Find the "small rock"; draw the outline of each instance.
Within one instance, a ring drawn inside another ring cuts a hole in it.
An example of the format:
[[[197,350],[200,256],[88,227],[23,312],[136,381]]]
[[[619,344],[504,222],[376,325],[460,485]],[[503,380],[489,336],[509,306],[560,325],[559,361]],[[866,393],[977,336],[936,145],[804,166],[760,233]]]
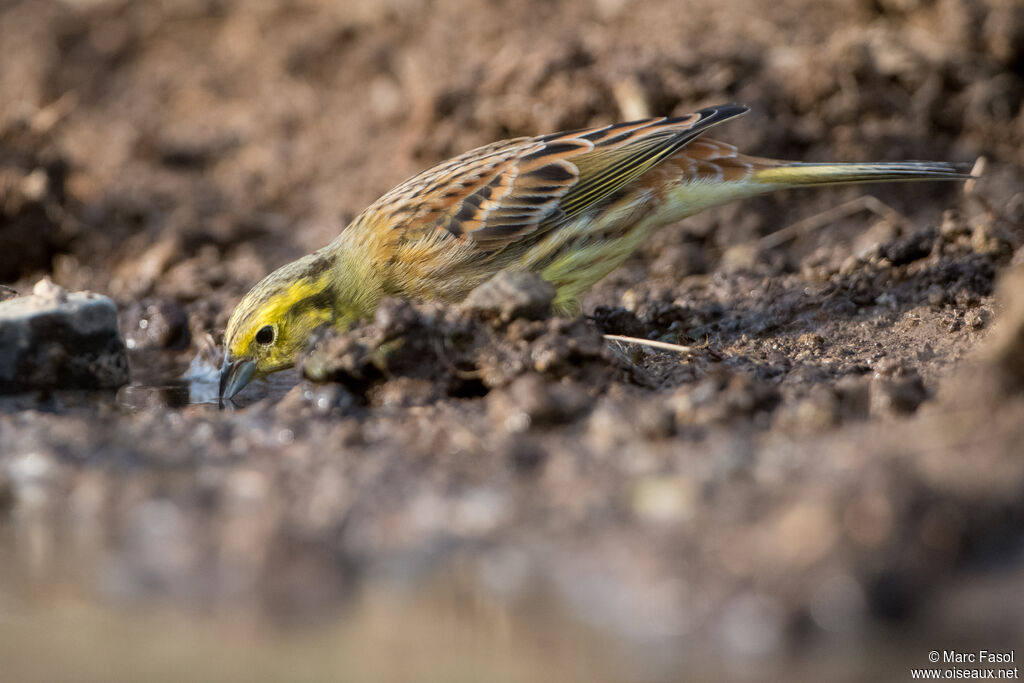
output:
[[[550,316],[552,304],[556,295],[555,287],[534,273],[524,272],[502,271],[472,291],[463,302],[463,308],[486,320],[499,320],[505,323],[517,318],[542,319]]]
[[[11,393],[38,389],[81,388],[85,389],[116,388],[128,382],[129,376],[125,344],[118,330],[116,308],[109,298],[86,292],[69,293],[45,279],[35,286],[33,296],[21,297],[0,302],[0,393]]]
[[[19,296],[16,290],[8,286],[0,285],[0,301],[5,301],[9,299]]]
[[[44,302],[51,303],[63,303],[67,301],[67,293],[65,289],[54,283],[49,278],[44,277],[35,284],[33,288],[33,296],[37,297]]]

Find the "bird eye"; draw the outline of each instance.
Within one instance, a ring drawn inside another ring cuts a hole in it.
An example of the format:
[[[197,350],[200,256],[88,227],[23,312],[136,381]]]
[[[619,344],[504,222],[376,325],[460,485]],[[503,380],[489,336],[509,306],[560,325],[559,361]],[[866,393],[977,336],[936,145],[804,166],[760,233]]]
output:
[[[267,325],[258,330],[255,336],[255,341],[262,345],[270,344],[274,341],[275,333],[273,326]]]

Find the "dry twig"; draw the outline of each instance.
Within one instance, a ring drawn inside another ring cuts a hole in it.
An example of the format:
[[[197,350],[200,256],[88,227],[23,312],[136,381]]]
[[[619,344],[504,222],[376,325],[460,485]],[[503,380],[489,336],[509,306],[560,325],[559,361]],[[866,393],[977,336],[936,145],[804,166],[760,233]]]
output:
[[[602,336],[607,340],[623,343],[629,343],[646,346],[663,350],[681,353],[692,353],[692,347],[653,340],[620,335],[606,334]]]

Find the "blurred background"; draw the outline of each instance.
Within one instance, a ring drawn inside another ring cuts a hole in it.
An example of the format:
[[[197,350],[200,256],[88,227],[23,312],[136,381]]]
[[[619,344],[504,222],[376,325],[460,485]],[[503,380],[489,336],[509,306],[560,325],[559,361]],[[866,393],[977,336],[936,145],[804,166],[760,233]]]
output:
[[[72,397],[43,405],[5,404],[0,420],[0,660],[10,680],[455,680],[902,679],[949,643],[998,650],[1020,645],[1024,618],[1021,531],[1024,509],[1019,390],[974,384],[954,371],[988,347],[982,378],[1000,377],[1018,348],[987,333],[1003,309],[993,296],[999,277],[1024,261],[1024,6],[1017,0],[564,0],[0,0],[0,282],[26,294],[44,274],[70,290],[90,289],[115,298],[137,378],[174,377],[221,331],[237,298],[272,268],[329,242],[362,208],[408,176],[472,147],[501,139],[740,102],[752,112],[712,133],[751,154],[807,161],[933,159],[983,165],[985,176],[966,197],[958,184],[871,187],[877,202],[818,219],[864,193],[848,188],[770,196],[709,212],[660,234],[590,296],[586,312],[604,311],[603,331],[713,344],[738,360],[719,372],[651,355],[629,359],[654,379],[587,396],[582,410],[540,430],[505,429],[504,411],[533,399],[526,389],[418,406],[371,397],[368,411],[353,412],[293,376],[267,398],[233,414],[172,400],[143,386],[128,395]],[[758,240],[794,225],[807,225],[780,249]],[[774,301],[805,296],[780,324]]]

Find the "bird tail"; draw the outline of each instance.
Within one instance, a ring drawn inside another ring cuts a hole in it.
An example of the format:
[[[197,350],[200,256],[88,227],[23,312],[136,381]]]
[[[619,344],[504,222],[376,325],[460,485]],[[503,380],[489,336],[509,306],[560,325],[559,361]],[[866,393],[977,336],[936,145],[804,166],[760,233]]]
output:
[[[943,162],[904,161],[899,162],[843,163],[785,163],[756,170],[752,178],[755,182],[777,187],[784,187],[922,180],[966,180],[972,177],[966,168]]]

